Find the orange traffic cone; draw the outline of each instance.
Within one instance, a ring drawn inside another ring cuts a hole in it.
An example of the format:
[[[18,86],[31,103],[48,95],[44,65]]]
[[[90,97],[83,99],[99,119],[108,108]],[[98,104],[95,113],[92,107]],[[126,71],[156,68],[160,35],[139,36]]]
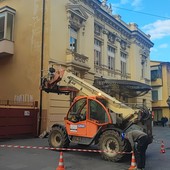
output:
[[[136,168],[136,163],[134,153],[133,151],[132,154],[131,165],[128,170],[135,170]]]
[[[65,170],[63,158],[63,152],[60,152],[60,156],[58,168],[57,166],[56,170]]]
[[[162,140],[161,147],[160,153],[161,151],[161,153],[165,153],[165,147],[163,142]]]

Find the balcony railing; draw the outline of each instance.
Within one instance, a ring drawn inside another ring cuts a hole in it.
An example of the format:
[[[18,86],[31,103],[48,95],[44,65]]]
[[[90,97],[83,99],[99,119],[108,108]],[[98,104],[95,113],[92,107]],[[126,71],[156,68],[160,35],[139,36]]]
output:
[[[106,75],[113,77],[118,76],[116,75],[120,76],[121,79],[130,79],[131,78],[131,74],[129,73],[123,74],[122,75],[121,70],[115,69],[110,69],[108,66],[104,65],[100,65],[100,66],[96,64],[94,66],[95,73],[100,74],[101,74],[102,77],[103,74]]]
[[[21,101],[7,100],[0,100],[0,107],[7,106],[17,106],[15,107],[19,106],[22,107],[20,106],[25,107],[38,107],[38,101],[27,102]]]
[[[163,82],[161,78],[157,78],[156,81],[151,81],[151,85],[154,86],[163,86]]]
[[[88,59],[90,59],[86,56],[82,54],[80,54],[76,52],[70,51],[72,50],[67,50],[66,55],[66,61],[67,67],[72,67],[78,69],[80,69],[82,71],[89,71],[90,68],[88,64]]]

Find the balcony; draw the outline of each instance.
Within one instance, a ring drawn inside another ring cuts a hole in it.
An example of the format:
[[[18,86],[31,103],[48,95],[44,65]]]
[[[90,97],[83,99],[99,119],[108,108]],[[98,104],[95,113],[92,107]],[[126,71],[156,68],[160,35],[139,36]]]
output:
[[[75,69],[78,70],[86,72],[88,72],[90,68],[88,64],[88,57],[78,53],[74,52],[70,50],[67,50],[66,55],[66,61],[67,67],[70,67]]]
[[[0,57],[9,56],[13,55],[14,53],[14,42],[4,39],[2,40],[0,40]]]
[[[163,86],[163,83],[161,78],[157,78],[157,79],[154,80],[156,81],[151,81],[151,85],[154,86]]]

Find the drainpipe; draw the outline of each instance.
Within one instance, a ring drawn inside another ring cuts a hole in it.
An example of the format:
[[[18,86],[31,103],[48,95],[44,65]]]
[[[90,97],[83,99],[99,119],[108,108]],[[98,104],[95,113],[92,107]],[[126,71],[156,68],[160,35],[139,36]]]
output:
[[[41,40],[42,38],[41,47],[41,61],[40,72],[40,76],[41,80],[40,78],[40,82],[42,85],[42,79],[43,75],[44,63],[43,65],[44,61],[44,34],[45,18],[45,0],[42,0],[42,31]],[[40,90],[40,104],[39,119],[39,125],[38,134],[40,134],[41,130],[42,113],[42,99],[43,101],[42,96],[42,90]]]

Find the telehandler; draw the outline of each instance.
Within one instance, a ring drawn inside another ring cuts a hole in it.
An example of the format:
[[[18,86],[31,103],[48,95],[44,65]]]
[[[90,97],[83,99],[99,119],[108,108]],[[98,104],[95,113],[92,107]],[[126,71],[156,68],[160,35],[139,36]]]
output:
[[[142,107],[134,109],[128,106],[107,94],[90,84],[86,82],[72,73],[61,69],[56,71],[53,67],[49,68],[49,72],[48,76],[43,77],[41,89],[48,93],[65,94],[69,94],[70,92],[77,91],[82,95],[77,96],[72,103],[70,108],[64,119],[65,127],[61,124],[54,124],[51,128],[48,138],[49,143],[50,147],[59,148],[64,148],[68,147],[70,143],[89,146],[90,145],[97,145],[99,149],[102,157],[106,160],[113,161],[120,161],[125,155],[119,153],[132,151],[129,142],[126,140],[122,140],[121,133],[136,129],[146,132],[150,138],[150,143],[152,143],[152,124],[151,126],[152,117],[149,110],[145,107]],[[61,86],[59,85],[61,81],[65,83],[65,86]]]

